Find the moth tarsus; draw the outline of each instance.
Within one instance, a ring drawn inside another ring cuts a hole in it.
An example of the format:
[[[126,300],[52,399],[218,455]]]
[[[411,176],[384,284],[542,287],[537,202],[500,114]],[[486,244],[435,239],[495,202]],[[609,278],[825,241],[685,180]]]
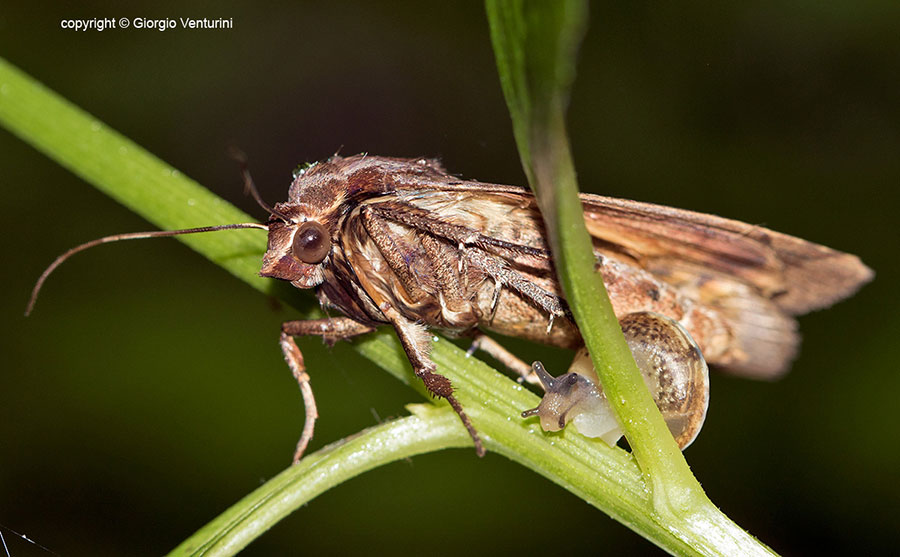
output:
[[[340,311],[344,317],[322,320],[286,322],[282,328],[282,349],[307,402],[307,422],[295,456],[298,460],[310,439],[317,412],[302,357],[291,336],[314,335],[333,342],[389,325],[395,330],[414,371],[433,395],[447,399],[469,432],[480,455],[484,446],[447,378],[431,362],[429,328],[459,336],[485,330],[577,350],[583,344],[556,277],[543,224],[533,195],[525,188],[463,180],[448,174],[436,160],[358,156],[331,158],[296,171],[286,200],[271,207],[253,195],[270,216],[266,224],[230,225],[268,229],[268,244],[259,275],[284,280],[299,288],[315,288],[322,307]],[[794,316],[827,306],[853,293],[874,275],[856,257],[796,238],[733,220],[645,203],[581,194],[586,226],[593,238],[597,267],[607,286],[616,315],[655,311],[681,324],[700,347],[707,361],[731,372],[754,377],[774,377],[786,371],[799,342]],[[245,165],[241,165],[246,189],[256,191]],[[35,293],[60,260],[43,274]],[[147,235],[174,235],[191,231],[174,231]]]

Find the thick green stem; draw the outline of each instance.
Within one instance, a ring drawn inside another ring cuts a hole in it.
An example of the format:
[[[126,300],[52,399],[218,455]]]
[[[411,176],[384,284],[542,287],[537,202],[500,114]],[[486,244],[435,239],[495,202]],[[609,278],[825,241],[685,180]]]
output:
[[[595,272],[595,258],[578,195],[578,186],[565,127],[565,112],[570,86],[575,74],[575,56],[587,15],[587,4],[582,0],[547,2],[520,0],[487,0],[486,4],[497,63],[521,159],[545,221],[556,267],[565,293],[605,391],[651,489],[654,511],[659,523],[692,545],[696,551],[728,554],[735,549],[728,539],[747,549],[767,550],[716,510],[696,481],[649,393],[627,345],[599,274]]]

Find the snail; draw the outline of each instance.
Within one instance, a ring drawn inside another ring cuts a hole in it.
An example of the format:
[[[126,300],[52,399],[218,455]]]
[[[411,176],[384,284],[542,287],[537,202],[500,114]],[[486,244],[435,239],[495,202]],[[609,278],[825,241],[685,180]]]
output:
[[[696,343],[678,322],[660,314],[649,312],[639,312],[626,315],[619,322],[637,364],[651,393],[680,449],[686,448],[697,436],[705,419],[709,398],[708,367]],[[539,406],[521,413],[523,418],[539,416],[542,428],[546,431],[560,431],[571,421],[580,434],[590,437],[599,437],[612,446],[620,439],[622,432],[603,392],[587,351],[582,347],[566,374],[553,378],[540,362],[534,362],[533,367],[546,392]]]

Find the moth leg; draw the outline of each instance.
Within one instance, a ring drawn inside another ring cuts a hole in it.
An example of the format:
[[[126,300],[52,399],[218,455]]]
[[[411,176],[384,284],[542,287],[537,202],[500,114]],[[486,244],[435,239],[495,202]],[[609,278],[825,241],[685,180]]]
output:
[[[388,221],[377,212],[367,208],[361,212],[363,223],[372,241],[378,248],[382,256],[407,293],[414,300],[421,300],[430,296],[436,296],[444,310],[452,315],[453,324],[462,327],[474,325],[478,319],[472,308],[472,304],[464,296],[459,274],[452,264],[452,258],[456,253],[455,248],[424,232],[418,231],[415,235],[425,255],[417,261],[429,267],[427,274],[435,279],[427,291],[421,286],[422,278],[415,275],[410,264],[410,256],[395,244],[387,227]]]
[[[474,322],[477,318],[470,308],[471,304],[463,296],[464,286],[460,281],[461,275],[453,266],[448,254],[454,252],[455,248],[446,245],[436,238],[423,232],[417,234],[429,259],[434,273],[437,279],[441,303],[452,312],[464,315],[456,318],[462,321],[469,319]],[[459,264],[464,260],[460,256]]]
[[[338,340],[374,331],[374,327],[363,324],[348,318],[334,318],[299,321],[292,321],[283,323],[279,342],[286,362],[299,385],[303,397],[305,410],[305,420],[300,440],[298,441],[293,458],[294,464],[299,461],[313,435],[315,423],[318,417],[317,408],[309,377],[307,373],[302,353],[294,340],[292,336],[321,336],[327,342],[332,344]]]
[[[304,400],[305,419],[301,437],[297,444],[293,458],[293,463],[299,462],[309,442],[313,436],[315,422],[318,417],[316,404],[302,354],[292,337],[282,332],[279,341],[285,360],[298,383]]]
[[[396,331],[402,346],[412,366],[415,375],[422,380],[429,392],[438,397],[446,399],[459,417],[472,439],[478,456],[484,456],[485,449],[481,439],[461,405],[453,394],[453,389],[450,379],[436,372],[436,366],[430,358],[430,340],[427,331],[423,326],[405,318],[387,302],[383,302],[379,308],[392,324]]]
[[[361,213],[363,224],[370,238],[378,248],[382,256],[402,284],[404,288],[413,300],[421,300],[429,295],[421,288],[419,279],[414,274],[404,253],[395,245],[387,228],[387,221],[366,208]]]
[[[476,350],[480,350],[486,353],[498,361],[510,370],[519,375],[518,382],[526,381],[537,386],[541,384],[540,380],[533,370],[533,368],[515,355],[510,352],[498,342],[491,337],[479,331],[474,334],[474,338],[471,346],[467,352],[469,355],[473,354]]]
[[[376,300],[382,313],[393,326],[398,336],[416,375],[422,380],[429,392],[438,397],[446,399],[457,414],[472,438],[478,456],[484,456],[485,450],[482,441],[461,405],[453,394],[453,388],[449,379],[435,372],[436,367],[430,358],[430,340],[425,327],[402,316],[398,310],[380,296],[376,296]],[[406,291],[413,300],[419,300],[429,295],[419,284],[419,279],[413,273],[404,253],[390,240],[391,236],[387,229],[387,221],[375,212],[370,210],[361,211],[363,225],[383,257]],[[439,276],[443,275],[445,283],[441,292],[446,295],[445,300],[451,308],[462,301],[458,289],[458,278],[451,277],[446,266],[438,263],[441,259],[438,244],[419,237],[430,259],[431,270]],[[476,318],[472,315],[472,322]]]
[[[372,206],[372,210],[378,213],[388,220],[407,225],[464,246],[473,245],[502,256],[510,261],[526,264],[532,267],[550,271],[551,267],[549,262],[550,252],[545,248],[509,242],[483,234],[479,230],[437,218],[427,211],[408,204],[396,201],[387,201]]]
[[[564,317],[574,321],[566,303],[560,296],[546,290],[507,266],[501,261],[479,248],[472,248],[465,252],[466,257],[493,279],[498,288],[509,287],[533,303],[547,313],[549,317],[547,332],[549,332],[554,320],[559,317]],[[491,305],[496,307],[497,293]]]
[[[291,321],[285,322],[282,325],[282,332],[290,336],[318,336],[323,338],[328,344],[332,345],[338,341],[347,339],[374,331],[375,327],[362,323],[346,317],[335,317],[331,318]]]

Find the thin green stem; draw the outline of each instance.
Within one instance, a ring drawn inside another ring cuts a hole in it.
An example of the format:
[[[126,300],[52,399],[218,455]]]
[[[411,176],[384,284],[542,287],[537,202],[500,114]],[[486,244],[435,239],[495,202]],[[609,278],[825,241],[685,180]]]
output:
[[[202,555],[207,556],[234,555],[274,524],[318,495],[341,483],[376,467],[415,455],[452,447],[463,447],[471,444],[471,438],[459,427],[457,415],[449,408],[435,408],[431,405],[416,405],[415,415],[381,424],[363,431],[349,439],[332,444],[305,458],[296,465],[288,468],[245,497],[194,534],[173,550],[169,555]]]
[[[725,517],[710,502],[690,470],[653,401],[628,348],[595,263],[591,239],[585,226],[575,172],[565,126],[565,113],[570,86],[575,74],[575,56],[587,15],[587,4],[582,0],[547,2],[520,0],[487,0],[486,5],[501,82],[512,119],[514,132],[521,159],[545,221],[556,267],[566,296],[605,391],[651,489],[654,512],[660,524],[702,553],[731,554],[737,541],[746,550],[768,550]]]

